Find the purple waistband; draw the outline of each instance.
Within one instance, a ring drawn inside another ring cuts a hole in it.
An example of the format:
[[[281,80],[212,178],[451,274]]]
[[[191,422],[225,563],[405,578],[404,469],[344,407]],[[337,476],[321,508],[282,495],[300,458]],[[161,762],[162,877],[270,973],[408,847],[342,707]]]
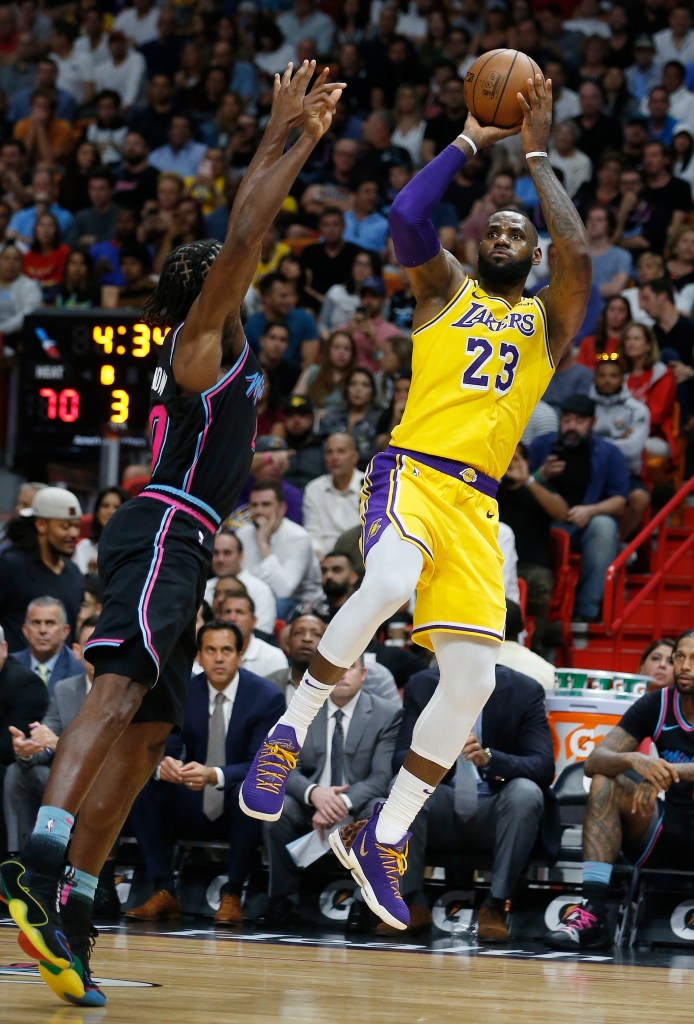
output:
[[[495,498],[499,484],[497,480],[465,463],[437,456],[391,446],[390,450],[397,454],[404,455],[447,475],[460,479],[470,486],[491,498]]]

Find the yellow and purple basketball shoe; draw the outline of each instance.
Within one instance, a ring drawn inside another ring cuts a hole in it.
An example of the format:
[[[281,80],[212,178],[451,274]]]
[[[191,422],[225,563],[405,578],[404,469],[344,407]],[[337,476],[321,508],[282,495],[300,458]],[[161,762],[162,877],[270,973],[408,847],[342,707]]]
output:
[[[248,816],[267,821],[277,821],[282,811],[287,780],[290,772],[295,768],[300,750],[295,731],[292,727],[277,725],[272,732],[263,742],[255,757],[239,792],[240,807]]]

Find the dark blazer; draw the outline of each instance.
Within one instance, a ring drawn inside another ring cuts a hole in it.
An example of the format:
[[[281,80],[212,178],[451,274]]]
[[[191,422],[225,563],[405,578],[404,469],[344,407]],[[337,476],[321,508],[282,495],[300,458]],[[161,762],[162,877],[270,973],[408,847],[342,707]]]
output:
[[[366,692],[362,689],[346,736],[344,769],[348,787],[346,793],[356,811],[363,808],[372,800],[387,795],[392,777],[392,761],[402,709],[391,702]],[[327,758],[327,701],[309,728],[296,770],[290,775],[286,791],[303,804],[306,789],[320,779]]]
[[[243,781],[264,738],[284,711],[286,706],[283,694],[279,692],[276,686],[259,676],[240,668],[238,688],[229,723],[226,740],[226,764],[221,766],[225,779],[225,790]],[[166,747],[166,755],[186,761],[206,762],[209,725],[209,692],[204,672],[190,678],[182,731],[170,734]]]
[[[61,650],[48,680],[48,693],[52,696],[56,685],[60,680],[71,677],[84,675],[84,665],[72,652],[66,643]],[[12,653],[11,657],[31,671],[32,655],[28,648]]]
[[[14,763],[15,757],[12,745],[12,738],[8,727],[12,725],[20,729],[27,735],[30,722],[41,721],[48,704],[48,691],[38,676],[17,663],[9,656],[0,670],[0,765],[8,765]]]
[[[79,675],[69,677],[59,680],[50,696],[48,708],[41,721],[59,737],[80,710],[87,693],[87,677],[83,670]],[[31,757],[30,761],[20,761],[20,767],[27,768],[42,764],[46,765],[51,763],[54,756],[54,752],[41,751]]]
[[[489,768],[481,773],[493,791],[498,791],[513,778],[526,778],[532,780],[542,789],[545,796],[545,812],[541,826],[542,853],[550,860],[557,860],[560,841],[560,825],[556,798],[550,788],[555,772],[553,745],[548,721],[543,687],[533,679],[507,667],[496,665],[496,686],[482,713],[482,745],[491,749],[492,757]],[[401,766],[409,749],[415,723],[431,698],[438,683],[438,670],[428,669],[412,676],[405,687],[403,717],[397,739],[393,768],[396,773]]]

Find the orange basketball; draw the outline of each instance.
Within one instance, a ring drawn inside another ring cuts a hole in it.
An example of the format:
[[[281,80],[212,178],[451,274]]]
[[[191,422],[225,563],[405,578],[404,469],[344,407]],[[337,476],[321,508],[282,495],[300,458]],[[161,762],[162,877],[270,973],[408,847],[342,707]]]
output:
[[[516,93],[521,92],[527,99],[528,91],[527,79],[542,71],[537,63],[524,53],[513,49],[496,49],[485,53],[478,58],[466,73],[464,85],[465,102],[469,110],[481,125],[491,125],[501,128],[510,128],[520,123],[523,117]]]

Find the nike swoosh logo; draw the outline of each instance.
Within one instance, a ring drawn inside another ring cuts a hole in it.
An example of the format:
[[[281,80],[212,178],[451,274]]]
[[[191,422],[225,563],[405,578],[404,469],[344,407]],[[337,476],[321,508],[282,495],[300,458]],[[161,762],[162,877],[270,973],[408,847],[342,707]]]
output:
[[[678,723],[673,725],[666,725],[662,726],[661,731],[668,731],[676,729],[680,728],[679,727]]]
[[[494,517],[494,512],[489,512],[489,510],[486,514],[487,518],[490,519]]]
[[[362,839],[359,853],[361,857],[366,857],[367,853],[365,846],[365,840],[366,836],[364,831]]]

